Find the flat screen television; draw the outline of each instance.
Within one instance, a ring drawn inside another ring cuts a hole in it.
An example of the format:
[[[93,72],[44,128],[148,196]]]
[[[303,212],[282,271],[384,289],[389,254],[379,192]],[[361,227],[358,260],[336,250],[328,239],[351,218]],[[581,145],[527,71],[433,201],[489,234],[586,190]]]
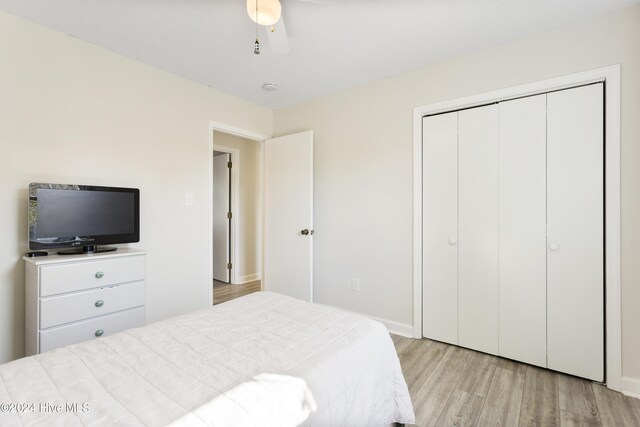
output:
[[[75,249],[57,252],[63,254],[90,253],[111,251],[116,248],[97,247],[101,245],[131,243],[139,241],[139,189],[95,186],[42,183],[31,183],[29,187],[28,226],[29,250],[51,250],[61,248],[73,248]]]

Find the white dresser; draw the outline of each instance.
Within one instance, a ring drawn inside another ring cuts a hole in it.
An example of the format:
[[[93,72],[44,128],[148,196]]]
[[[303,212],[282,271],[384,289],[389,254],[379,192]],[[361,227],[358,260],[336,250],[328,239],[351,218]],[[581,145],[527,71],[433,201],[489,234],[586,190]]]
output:
[[[144,325],[145,321],[145,252],[124,248],[120,248],[115,252],[100,254],[68,255],[64,256],[56,255],[32,258],[25,257],[25,351],[27,356],[44,352],[56,348]]]

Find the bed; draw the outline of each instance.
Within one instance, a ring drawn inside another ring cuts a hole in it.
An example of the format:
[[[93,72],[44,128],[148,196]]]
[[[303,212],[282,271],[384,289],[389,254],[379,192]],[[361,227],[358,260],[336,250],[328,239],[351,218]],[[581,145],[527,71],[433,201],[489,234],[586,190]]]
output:
[[[408,391],[393,344],[385,326],[370,319],[337,309],[305,302],[271,292],[258,292],[211,308],[0,365],[0,425],[90,425],[155,426],[164,425],[271,426],[303,425],[314,426],[382,426],[394,423],[414,423],[414,415]]]

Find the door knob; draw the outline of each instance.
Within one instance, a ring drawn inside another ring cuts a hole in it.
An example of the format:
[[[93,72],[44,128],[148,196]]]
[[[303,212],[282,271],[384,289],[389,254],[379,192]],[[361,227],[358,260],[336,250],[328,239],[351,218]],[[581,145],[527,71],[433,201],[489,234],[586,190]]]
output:
[[[549,250],[554,251],[558,250],[559,248],[559,244],[555,242],[550,242],[548,246]]]
[[[309,235],[310,233],[311,232],[307,229],[303,229],[302,231],[301,229],[301,234],[304,235]]]
[[[449,245],[453,246],[457,244],[457,239],[454,237],[452,237],[448,239],[448,241]]]

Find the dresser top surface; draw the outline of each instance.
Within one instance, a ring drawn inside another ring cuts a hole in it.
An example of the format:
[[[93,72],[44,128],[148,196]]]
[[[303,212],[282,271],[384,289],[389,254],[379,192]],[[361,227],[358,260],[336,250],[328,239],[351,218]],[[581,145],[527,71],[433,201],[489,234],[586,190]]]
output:
[[[89,254],[66,255],[50,254],[48,256],[34,257],[23,256],[23,261],[39,266],[43,265],[65,263],[69,262],[90,261],[94,261],[117,258],[131,256],[137,256],[144,255],[147,253],[141,250],[129,248],[118,248],[116,251],[103,253]]]

